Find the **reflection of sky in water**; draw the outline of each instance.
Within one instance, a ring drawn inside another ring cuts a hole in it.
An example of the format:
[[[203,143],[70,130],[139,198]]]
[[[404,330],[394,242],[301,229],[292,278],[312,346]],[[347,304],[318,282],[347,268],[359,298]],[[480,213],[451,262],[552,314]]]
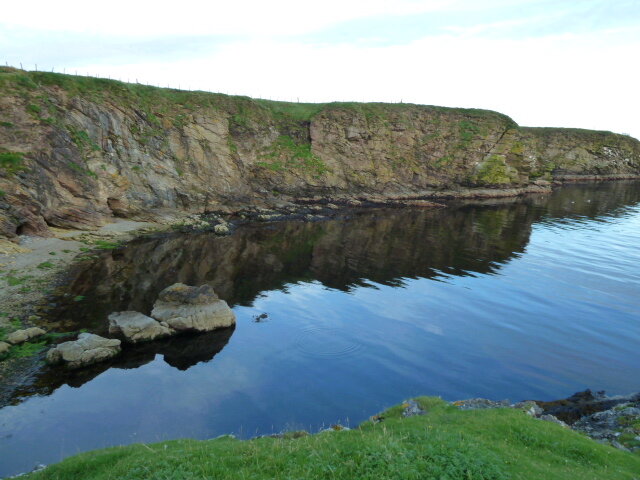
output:
[[[226,347],[211,361],[180,371],[164,363],[160,354],[149,364],[133,369],[110,369],[78,388],[62,386],[49,396],[32,398],[19,405],[0,410],[0,458],[7,459],[9,474],[39,462],[49,463],[76,452],[108,445],[182,437],[208,438],[231,432],[244,436],[298,428],[314,429],[340,421],[355,424],[389,405],[419,394],[440,395],[449,400],[479,396],[497,399],[560,398],[587,387],[619,394],[637,389],[640,376],[637,347],[640,336],[640,279],[637,268],[640,262],[640,205],[612,217],[542,222],[535,224],[524,253],[512,256],[488,273],[469,272],[466,276],[441,273],[432,278],[401,278],[398,288],[370,281],[346,291],[329,288],[317,281],[290,283],[281,290],[264,291],[248,306],[235,306],[238,324]],[[267,320],[256,324],[253,317],[266,311]]]

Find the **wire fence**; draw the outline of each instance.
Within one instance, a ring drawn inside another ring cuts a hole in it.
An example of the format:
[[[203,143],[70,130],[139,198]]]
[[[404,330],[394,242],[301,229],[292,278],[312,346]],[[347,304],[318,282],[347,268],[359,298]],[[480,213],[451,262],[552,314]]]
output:
[[[305,99],[298,96],[285,98],[277,96],[263,96],[259,93],[251,93],[224,91],[216,91],[205,88],[194,88],[189,84],[178,83],[173,85],[169,82],[166,84],[158,82],[144,81],[140,82],[138,78],[113,76],[109,75],[105,76],[98,73],[94,73],[84,70],[50,67],[42,68],[35,63],[33,71],[40,72],[47,72],[91,78],[98,78],[117,81],[124,83],[186,91],[200,92],[229,95],[234,96],[248,96],[255,99],[286,102],[293,103],[327,103],[322,101]],[[11,64],[7,61],[4,62],[6,67],[28,71],[29,64],[26,69],[21,61],[16,65]],[[328,102],[346,102],[367,103],[372,100],[359,99],[339,100],[333,99]],[[385,100],[385,103],[396,103],[400,104],[404,103],[402,99],[394,101]]]

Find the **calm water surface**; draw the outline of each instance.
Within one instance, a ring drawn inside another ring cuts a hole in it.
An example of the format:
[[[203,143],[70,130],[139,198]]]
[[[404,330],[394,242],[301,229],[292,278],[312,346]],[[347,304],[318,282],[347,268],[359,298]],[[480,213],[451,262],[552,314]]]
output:
[[[473,397],[524,399],[556,399],[586,388],[603,389],[613,394],[640,390],[640,183],[612,183],[564,187],[549,195],[507,201],[454,205],[439,210],[380,210],[350,213],[345,217],[316,223],[288,222],[241,227],[232,237],[218,238],[210,234],[172,235],[139,240],[78,269],[70,285],[72,296],[84,295],[82,302],[64,301],[51,315],[58,327],[104,332],[108,313],[131,308],[148,314],[159,291],[172,283],[211,284],[233,307],[238,319],[236,328],[128,348],[112,363],[69,373],[44,368],[33,385],[16,393],[11,405],[0,409],[0,476],[30,470],[36,463],[51,463],[78,452],[106,446],[187,437],[205,439],[229,432],[245,437],[291,429],[315,429],[338,422],[355,425],[381,409],[415,395],[438,395],[450,400]],[[255,322],[255,316],[266,313],[267,321]]]

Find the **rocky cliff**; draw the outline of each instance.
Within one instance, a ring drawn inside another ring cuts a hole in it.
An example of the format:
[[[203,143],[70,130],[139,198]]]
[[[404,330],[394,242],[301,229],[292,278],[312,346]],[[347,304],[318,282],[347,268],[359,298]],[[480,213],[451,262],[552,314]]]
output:
[[[102,79],[0,68],[0,234],[11,238],[22,233],[48,235],[50,226],[86,229],[108,222],[112,216],[151,221],[180,214],[235,209],[247,205],[272,206],[303,197],[418,198],[481,189],[484,193],[509,188],[517,192],[555,179],[591,176],[622,178],[640,174],[640,142],[630,137],[607,132],[567,129],[522,128],[508,117],[495,112],[402,104],[297,104],[143,86]]]

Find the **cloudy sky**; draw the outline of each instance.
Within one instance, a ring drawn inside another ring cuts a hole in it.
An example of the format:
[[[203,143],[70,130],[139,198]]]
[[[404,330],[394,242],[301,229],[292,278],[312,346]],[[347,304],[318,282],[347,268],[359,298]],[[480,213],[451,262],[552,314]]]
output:
[[[159,85],[293,101],[381,101],[484,108],[506,113],[521,125],[577,127],[611,130],[640,138],[640,0],[352,0],[307,2],[289,0],[179,1],[112,0],[108,2],[32,1],[5,3],[0,16],[0,61],[17,66],[94,75]]]

